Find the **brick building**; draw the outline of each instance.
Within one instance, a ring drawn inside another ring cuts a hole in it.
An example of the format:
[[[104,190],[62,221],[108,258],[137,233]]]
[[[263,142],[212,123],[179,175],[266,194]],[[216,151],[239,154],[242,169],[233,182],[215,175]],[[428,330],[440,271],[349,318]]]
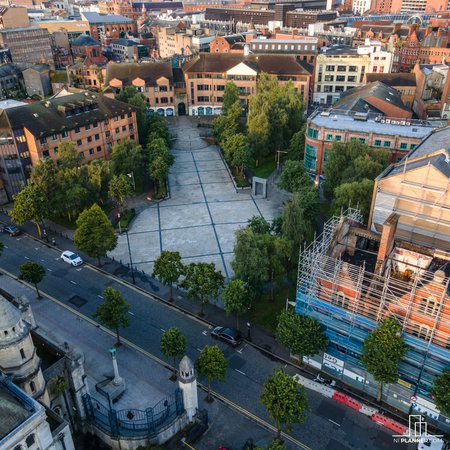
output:
[[[288,55],[269,55],[219,54],[213,53],[209,54],[201,54],[195,59],[185,64],[182,68],[185,75],[187,94],[189,104],[188,109],[189,115],[213,115],[220,114],[223,100],[223,92],[228,81],[233,81],[237,86],[243,107],[247,106],[249,97],[256,92],[256,85],[259,74],[263,72],[276,76],[280,82],[292,81],[295,88],[303,97],[304,103],[308,104],[312,67],[304,61],[298,61],[295,57]]]
[[[394,74],[386,73],[367,73],[364,80],[368,83],[379,81],[395,89],[400,94],[402,102],[408,107],[412,108],[416,90],[416,75],[413,73],[392,73]]]
[[[292,28],[308,28],[308,25],[312,24],[332,21],[337,18],[337,13],[333,11],[294,10],[292,11],[287,11],[283,22],[284,26]]]
[[[125,138],[138,139],[136,113],[132,106],[92,92],[81,92],[73,94],[62,90],[58,95],[47,100],[6,109],[0,111],[0,132],[3,137],[0,143],[0,174],[9,197],[21,190],[30,174],[33,165],[37,165],[42,158],[51,158],[58,161],[58,146],[63,142],[75,142],[78,151],[83,157],[83,161],[87,162],[97,159],[108,159],[113,144]]]
[[[244,36],[240,34],[234,34],[236,35],[219,36],[217,35],[210,43],[210,53],[243,53],[246,40]]]
[[[296,36],[291,39],[284,39],[280,38],[272,39],[252,39],[250,43],[250,49],[253,54],[281,54],[294,55],[298,58],[307,62],[313,64],[318,53],[318,38]]]

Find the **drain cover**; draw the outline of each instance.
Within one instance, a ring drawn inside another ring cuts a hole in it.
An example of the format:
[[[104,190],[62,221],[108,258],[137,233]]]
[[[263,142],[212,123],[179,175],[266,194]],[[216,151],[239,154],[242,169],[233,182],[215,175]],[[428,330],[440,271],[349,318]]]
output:
[[[88,302],[87,300],[77,295],[75,295],[70,298],[69,302],[78,307],[82,307],[84,305]]]

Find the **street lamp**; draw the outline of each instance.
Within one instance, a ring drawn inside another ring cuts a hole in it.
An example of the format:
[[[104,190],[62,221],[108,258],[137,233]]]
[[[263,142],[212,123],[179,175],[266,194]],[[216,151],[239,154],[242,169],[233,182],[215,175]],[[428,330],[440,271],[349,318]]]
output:
[[[251,341],[251,326],[252,326],[250,322],[247,322],[247,340],[250,341]]]
[[[134,174],[134,171],[131,171],[133,172],[127,174],[128,177],[132,180],[133,188],[134,192],[136,189]]]

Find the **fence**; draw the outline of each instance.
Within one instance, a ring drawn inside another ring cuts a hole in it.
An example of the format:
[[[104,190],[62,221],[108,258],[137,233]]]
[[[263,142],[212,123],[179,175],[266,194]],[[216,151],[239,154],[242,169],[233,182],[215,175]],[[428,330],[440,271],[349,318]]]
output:
[[[156,436],[158,432],[174,422],[179,417],[184,413],[184,408],[181,390],[177,389],[173,394],[163,399],[153,407],[146,408],[145,410],[131,409],[115,410],[104,405],[95,398],[87,394],[83,397],[83,401],[88,419],[96,426],[113,437],[136,438],[143,437],[150,438]]]

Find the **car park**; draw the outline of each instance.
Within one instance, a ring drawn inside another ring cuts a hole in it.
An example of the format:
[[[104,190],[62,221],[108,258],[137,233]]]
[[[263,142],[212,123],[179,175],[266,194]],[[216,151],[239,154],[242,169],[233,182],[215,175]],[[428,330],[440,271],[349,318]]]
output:
[[[61,255],[61,259],[65,262],[72,265],[73,266],[78,266],[84,263],[81,257],[77,254],[71,251],[64,251]]]
[[[241,343],[242,339],[241,335],[235,330],[231,328],[221,327],[215,327],[211,332],[211,336],[217,339],[219,339],[235,347]]]

